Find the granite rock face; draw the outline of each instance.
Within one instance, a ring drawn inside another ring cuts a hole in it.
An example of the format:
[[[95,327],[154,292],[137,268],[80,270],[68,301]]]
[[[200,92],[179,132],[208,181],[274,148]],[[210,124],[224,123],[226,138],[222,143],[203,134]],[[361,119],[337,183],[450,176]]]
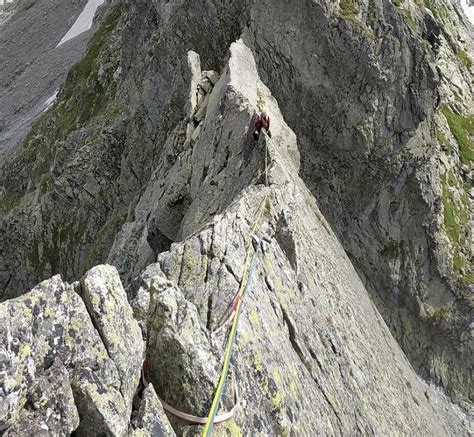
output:
[[[456,419],[459,411],[417,377],[374,306],[357,274],[307,188],[298,175],[298,161],[295,157],[296,139],[281,117],[276,103],[258,78],[251,51],[241,41],[232,45],[228,67],[231,79],[228,87],[238,91],[235,98],[246,103],[236,113],[251,120],[247,105],[256,110],[259,98],[271,112],[274,120],[273,137],[266,145],[270,156],[269,187],[263,186],[259,168],[255,169],[255,185],[245,189],[225,211],[215,217],[209,225],[159,255],[157,263],[148,267],[141,282],[141,293],[150,290],[151,302],[147,326],[148,334],[147,353],[152,381],[165,401],[189,413],[197,414],[212,390],[205,384],[188,383],[193,380],[206,381],[215,366],[215,354],[223,356],[223,339],[208,335],[225,319],[242,274],[247,242],[259,205],[268,196],[265,220],[257,235],[260,240],[259,256],[241,322],[233,370],[241,388],[245,411],[253,414],[238,413],[233,424],[224,425],[219,431],[228,436],[238,428],[243,435],[253,432],[274,435],[391,434],[395,432],[418,435],[437,433],[448,435],[462,433],[467,423]],[[163,362],[163,349],[158,348],[157,336],[166,348],[174,351],[170,358],[175,362]],[[255,76],[242,87],[232,69]],[[232,408],[230,382],[224,407]],[[194,362],[182,370],[178,363]],[[260,154],[265,147],[262,141],[257,147]],[[196,319],[194,305],[200,317],[200,324]],[[432,417],[433,406],[440,414]],[[201,361],[207,346],[207,360]],[[225,114],[233,119],[235,115],[230,111]],[[147,280],[152,271],[156,279]],[[201,333],[207,327],[207,339]]]
[[[30,407],[21,410],[17,419],[14,423],[7,431],[4,435],[11,436],[38,435],[47,435],[53,433],[60,435],[68,435],[79,426],[79,415],[75,404],[67,370],[58,358],[45,372],[32,383],[27,398]]]
[[[252,24],[245,37],[253,48],[261,76],[277,98],[288,122],[297,135],[301,161],[300,175],[318,200],[323,213],[333,227],[387,322],[415,366],[426,376],[473,400],[472,367],[466,368],[466,362],[472,362],[473,340],[470,325],[473,319],[472,290],[472,198],[469,193],[472,180],[473,122],[472,61],[473,45],[472,26],[468,27],[458,5],[440,1],[420,2],[339,2],[311,2],[304,6],[289,2],[276,8],[270,0],[252,7]],[[427,32],[425,17],[430,17],[442,29],[438,48]],[[464,141],[457,141],[449,130],[466,136]]]
[[[145,437],[143,436],[158,437],[173,437],[176,435],[173,430],[166,416],[160,401],[155,392],[153,385],[149,385],[144,391],[136,419],[134,423],[134,429],[131,435]]]
[[[116,270],[108,265],[93,268],[83,279],[83,285],[78,284],[68,285],[57,276],[45,281],[23,296],[0,305],[0,315],[2,322],[1,350],[2,364],[0,430],[7,430],[7,435],[22,435],[26,432],[41,435],[69,435],[74,429],[77,435],[124,435],[128,428],[132,407],[132,402],[138,383],[143,354],[143,344],[139,327],[133,317]]]
[[[472,230],[470,180],[472,176],[472,35],[458,6],[439,0],[429,1],[429,10],[416,1],[273,2],[160,2],[113,2],[84,59],[72,69],[57,102],[37,123],[26,140],[2,169],[0,215],[0,280],[4,298],[20,296],[0,304],[1,325],[8,327],[1,342],[1,429],[18,436],[29,426],[36,432],[119,435],[189,435],[201,430],[164,413],[160,399],[190,415],[206,416],[220,373],[226,335],[210,335],[229,315],[231,303],[242,278],[247,247],[253,241],[257,261],[245,299],[230,375],[220,411],[232,409],[234,380],[242,402],[234,418],[216,427],[215,435],[467,435],[472,425]],[[272,117],[272,138],[252,139],[254,113],[265,108]],[[265,205],[261,227],[253,228],[259,206]],[[70,285],[56,275],[22,296],[36,282],[60,272]],[[140,368],[145,357],[148,371],[139,385]]]

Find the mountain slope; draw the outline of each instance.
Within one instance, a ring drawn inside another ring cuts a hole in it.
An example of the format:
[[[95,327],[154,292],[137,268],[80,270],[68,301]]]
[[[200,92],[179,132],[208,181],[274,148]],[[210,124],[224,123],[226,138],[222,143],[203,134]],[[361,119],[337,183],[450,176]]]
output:
[[[472,240],[470,183],[472,174],[472,34],[458,5],[440,1],[371,2],[289,2],[283,5],[267,0],[251,6],[244,2],[114,2],[83,59],[73,67],[55,105],[39,119],[19,149],[2,167],[0,209],[0,280],[3,300],[22,295],[37,282],[59,273],[70,283],[84,276],[92,266],[106,262],[116,267],[129,301],[114,309],[119,313],[130,305],[146,340],[138,348],[146,349],[154,391],[173,405],[205,416],[218,376],[222,345],[208,334],[225,315],[240,278],[249,227],[264,195],[270,198],[258,247],[259,259],[241,326],[242,334],[235,359],[244,402],[256,409],[253,417],[242,413],[223,430],[236,433],[236,422],[246,433],[357,434],[394,433],[459,435],[468,432],[468,414],[472,414]],[[129,402],[138,380],[138,359],[131,371],[134,389],[123,396],[119,425],[138,430],[139,403],[154,409],[159,403],[150,385],[141,401],[139,388],[132,411]],[[272,140],[252,141],[252,118],[257,108],[268,110],[272,118]],[[422,382],[414,372],[445,389],[465,410],[456,406],[438,390]],[[28,295],[1,304],[4,314],[14,314],[16,302],[24,302]],[[269,150],[270,187],[264,187],[265,143]],[[3,341],[12,359],[18,359],[18,348],[8,346],[17,333]],[[94,400],[76,405],[81,422],[90,402],[100,411]],[[82,285],[64,286],[71,293],[79,293],[88,304]],[[31,380],[25,379],[21,390],[34,397]],[[22,397],[13,415],[30,406]],[[186,430],[180,422],[171,421],[178,434]],[[113,270],[112,288],[121,288]],[[39,376],[48,369],[35,364]],[[166,373],[178,365],[177,375]]]
[[[366,284],[384,317],[414,365],[424,374],[450,389],[456,386],[472,400],[472,366],[466,374],[465,364],[472,361],[473,340],[469,325],[472,321],[472,199],[471,195],[473,138],[472,121],[472,29],[463,25],[459,6],[450,2],[341,2],[339,6],[328,3],[296,8],[291,2],[276,8],[269,2],[260,2],[252,10],[253,24],[248,33],[263,78],[275,94],[289,123],[297,134],[301,160],[301,175],[315,196]],[[452,135],[453,123],[446,124],[445,114],[459,120],[464,141],[458,142]],[[439,49],[428,30],[431,18],[440,32]]]
[[[224,338],[210,336],[228,310],[242,273],[247,243],[259,206],[267,198],[262,224],[256,234],[258,262],[250,280],[251,288],[245,300],[232,372],[241,388],[242,404],[233,420],[216,428],[216,435],[259,433],[274,435],[342,435],[365,434],[460,435],[468,428],[467,418],[440,393],[421,381],[416,375],[375,308],[350,262],[297,172],[296,138],[281,117],[277,104],[266,87],[259,81],[252,53],[242,41],[231,44],[229,62],[211,93],[205,117],[193,148],[202,166],[210,165],[206,178],[220,187],[235,170],[252,175],[231,203],[225,202],[222,213],[206,220],[206,224],[159,256],[127,290],[133,306],[127,304],[116,270],[105,266],[93,268],[78,284],[64,285],[57,277],[22,297],[2,304],[2,314],[19,313],[18,306],[38,302],[27,317],[44,320],[38,327],[58,326],[59,336],[53,343],[46,333],[46,349],[41,350],[51,363],[63,362],[65,381],[70,383],[80,420],[77,435],[87,435],[90,425],[110,435],[123,435],[127,421],[131,433],[136,426],[136,414],[127,409],[137,382],[142,342],[137,336],[138,323],[131,318],[132,308],[144,331],[148,376],[159,395],[170,404],[189,413],[205,416],[209,408],[213,389],[218,379]],[[99,346],[86,345],[86,358],[103,344],[118,370],[117,380],[124,400],[117,398],[109,408],[105,402],[115,386],[101,370],[93,378],[77,367],[77,350],[66,347],[73,338],[98,338]],[[50,367],[41,362],[22,367],[6,366],[15,371],[23,394],[10,417],[19,420],[12,429],[18,429],[24,417],[32,414],[27,400],[35,396],[31,389]],[[272,111],[274,135],[254,146],[248,126],[259,102]],[[35,327],[19,349],[9,342],[3,344],[11,361],[25,356],[39,360],[41,355],[35,345],[46,332]],[[43,297],[58,295],[59,308],[75,309],[67,320],[56,314],[50,315]],[[251,155],[260,156],[267,146],[269,155],[268,188],[262,182],[260,160],[244,159],[249,147]],[[241,123],[245,126],[242,140],[229,143],[220,128]],[[220,173],[212,149],[220,156],[227,154],[241,164],[225,166]],[[9,338],[16,338],[29,325],[21,323],[22,331],[14,325],[9,331]],[[172,424],[179,435],[189,431],[184,424],[173,419]],[[72,330],[94,325],[96,332],[78,335]],[[211,204],[219,199],[221,191],[217,188],[206,200]],[[156,192],[157,185],[150,184],[147,191]],[[80,315],[87,323],[75,324]],[[218,142],[207,141],[206,133]],[[224,403],[232,397],[229,389]],[[123,323],[113,323],[120,316]]]
[[[90,32],[81,35],[63,47],[57,48],[58,43],[77,17],[87,1],[50,1],[16,0],[12,3],[3,5],[0,17],[0,63],[2,67],[0,74],[0,105],[2,109],[0,116],[0,162],[3,162],[10,153],[27,134],[33,122],[47,107],[46,103],[61,87],[71,66],[80,59],[84,52],[91,35]]]

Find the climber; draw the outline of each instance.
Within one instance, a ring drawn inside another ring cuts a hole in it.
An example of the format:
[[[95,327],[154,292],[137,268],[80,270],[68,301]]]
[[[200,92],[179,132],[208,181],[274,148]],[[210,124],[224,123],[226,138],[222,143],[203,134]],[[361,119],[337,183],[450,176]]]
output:
[[[271,138],[270,123],[270,118],[267,113],[264,111],[260,113],[257,112],[255,118],[255,131],[253,136],[254,136],[255,141],[258,141],[262,129],[263,127],[266,131],[269,137]]]

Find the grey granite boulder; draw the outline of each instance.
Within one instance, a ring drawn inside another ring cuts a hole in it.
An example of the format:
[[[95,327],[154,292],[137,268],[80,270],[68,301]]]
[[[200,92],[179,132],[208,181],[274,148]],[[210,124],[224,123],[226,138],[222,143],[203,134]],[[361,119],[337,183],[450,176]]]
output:
[[[69,285],[62,282],[59,276],[44,282],[22,297],[0,305],[0,316],[3,328],[0,345],[1,367],[1,378],[0,427],[13,435],[20,435],[30,427],[54,435],[66,435],[75,430],[77,435],[89,435],[96,432],[108,435],[124,435],[127,431],[131,414],[132,402],[138,384],[143,354],[143,344],[138,324],[134,319],[116,270],[108,266],[100,266],[88,273],[83,280],[84,285],[81,291],[79,284]],[[84,295],[84,302],[76,291]]]

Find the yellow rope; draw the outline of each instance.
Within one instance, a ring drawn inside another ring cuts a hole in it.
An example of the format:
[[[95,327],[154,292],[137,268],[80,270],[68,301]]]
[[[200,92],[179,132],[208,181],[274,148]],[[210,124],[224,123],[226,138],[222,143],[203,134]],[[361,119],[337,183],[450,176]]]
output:
[[[238,299],[234,316],[232,327],[227,341],[222,370],[206,424],[203,431],[203,437],[211,437],[214,420],[221,397],[227,375],[233,346],[237,327],[241,309],[243,295],[249,280],[248,275],[250,265],[252,257],[252,236],[257,230],[265,208],[267,200],[267,195],[264,196],[255,221],[252,227],[247,249],[242,278],[238,293]]]
[[[237,296],[237,303],[233,319],[231,330],[227,341],[223,364],[221,373],[209,414],[203,432],[203,437],[211,437],[214,421],[220,401],[227,376],[230,360],[234,342],[240,314],[242,302],[242,298],[249,281],[248,274],[252,258],[252,237],[258,229],[268,198],[266,193],[258,210],[256,219],[252,227],[248,244],[247,249],[242,278]],[[268,148],[267,141],[270,139],[265,139],[265,184],[268,188]],[[255,256],[256,252],[253,255]]]

